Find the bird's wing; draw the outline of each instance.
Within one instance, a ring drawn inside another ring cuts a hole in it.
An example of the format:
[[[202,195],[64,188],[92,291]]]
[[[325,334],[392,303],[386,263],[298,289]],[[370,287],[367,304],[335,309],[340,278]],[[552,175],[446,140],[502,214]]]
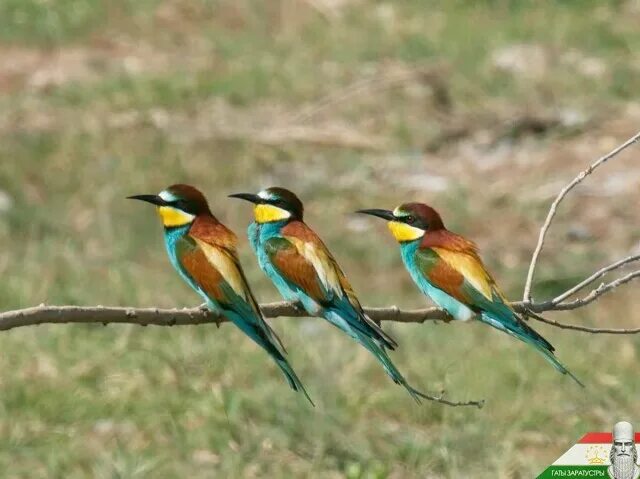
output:
[[[497,286],[494,279],[484,266],[475,249],[466,251],[452,250],[441,247],[419,248],[416,254],[416,261],[421,271],[431,284],[467,306],[477,313],[481,313],[481,319],[487,321],[493,326],[528,342],[534,342],[544,349],[553,352],[554,348],[547,340],[525,323],[513,309]]]
[[[433,286],[438,288],[475,311],[487,309],[488,305],[495,304],[507,305],[504,297],[498,288],[493,278],[484,266],[481,260],[475,251],[456,251],[447,249],[443,247],[419,248],[416,253],[416,262],[421,272]]]
[[[285,279],[301,290],[319,304],[326,307],[333,307],[339,310],[351,320],[356,328],[383,341],[388,348],[393,349],[398,344],[374,322],[365,315],[352,287],[337,262],[317,235],[303,223],[294,221],[281,230],[282,236],[269,239],[265,243],[265,249],[273,265]]]
[[[397,348],[398,344],[394,338],[387,333],[374,321],[367,315],[365,313],[351,285],[341,269],[331,254],[327,251],[330,259],[336,267],[339,281],[348,301],[353,307],[358,314],[359,318],[366,323],[369,327],[375,331],[385,346],[391,350],[395,350]]]
[[[284,278],[319,304],[326,304],[337,298],[342,298],[344,294],[335,267],[323,249],[293,237],[275,237],[266,241],[264,245],[268,256],[272,263]]]
[[[250,327],[259,337],[280,346],[282,352],[286,352],[279,338],[263,318],[256,301],[249,287],[238,259],[235,247],[231,242],[216,242],[210,237],[205,239],[190,235],[189,237],[193,244],[192,248],[184,249],[179,256],[179,261],[184,270],[193,280],[204,294],[218,304],[225,313],[233,313]]]

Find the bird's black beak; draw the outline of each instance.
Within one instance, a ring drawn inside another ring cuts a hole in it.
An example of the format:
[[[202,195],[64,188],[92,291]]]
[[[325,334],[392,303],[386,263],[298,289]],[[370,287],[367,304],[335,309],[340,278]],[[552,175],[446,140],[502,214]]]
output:
[[[392,211],[381,209],[362,209],[355,212],[358,213],[369,215],[377,217],[384,219],[388,221],[392,221],[396,220],[396,219]]]
[[[147,202],[155,205],[160,206],[166,205],[166,202],[160,196],[156,195],[133,195],[135,196],[130,196],[126,198],[129,199],[133,199]]]
[[[232,194],[227,196],[231,198],[236,198],[245,200],[255,204],[259,203],[264,200],[259,196],[255,194],[247,193],[235,193],[237,194]]]

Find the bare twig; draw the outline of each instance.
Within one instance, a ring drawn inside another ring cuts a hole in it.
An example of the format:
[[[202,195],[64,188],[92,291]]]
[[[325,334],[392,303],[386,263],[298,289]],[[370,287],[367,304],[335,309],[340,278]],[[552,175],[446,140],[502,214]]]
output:
[[[621,329],[611,328],[595,328],[576,325],[567,324],[541,317],[534,317],[539,321],[559,328],[584,332],[596,334],[636,334],[640,333],[640,328]]]
[[[640,260],[640,254],[638,255],[633,255],[611,264],[597,271],[580,283],[553,299],[552,304],[556,305],[588,286],[606,274],[627,264]]]
[[[538,259],[544,243],[547,232],[556,214],[558,206],[560,203],[572,189],[580,183],[597,168],[636,142],[640,139],[640,132],[639,132],[624,143],[600,158],[577,176],[566,186],[562,189],[553,202],[551,206],[545,221],[540,231],[538,241],[532,257],[528,272],[524,289],[523,298],[524,302],[531,302],[531,290]]]
[[[561,303],[554,305],[553,310],[567,310],[576,309],[585,306],[594,301],[604,294],[609,292],[618,287],[640,277],[640,270],[630,273],[606,284],[602,284],[583,298],[570,302]]]

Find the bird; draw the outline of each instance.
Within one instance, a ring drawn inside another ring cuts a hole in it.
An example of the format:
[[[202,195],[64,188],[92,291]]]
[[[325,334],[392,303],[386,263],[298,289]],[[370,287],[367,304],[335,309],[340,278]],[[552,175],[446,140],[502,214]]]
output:
[[[532,346],[562,374],[568,375],[580,385],[584,387],[583,383],[556,358],[553,346],[535,330],[523,321],[509,304],[480,258],[477,246],[471,241],[445,228],[439,212],[424,203],[412,202],[402,204],[392,211],[383,209],[363,209],[356,212],[385,219],[392,234],[400,246],[402,260],[411,277],[421,292],[431,298],[435,304],[446,311],[454,320],[467,321],[475,318]]]
[[[302,307],[309,315],[322,317],[341,330],[374,355],[394,382],[405,387],[411,396],[420,404],[420,398],[430,399],[434,398],[413,388],[400,373],[387,354],[386,349],[395,350],[397,343],[366,315],[352,287],[334,257],[319,237],[303,220],[304,208],[299,198],[291,191],[278,187],[269,187],[256,194],[246,193],[237,193],[229,196],[254,203],[254,220],[248,228],[248,236],[261,268],[277,288],[284,299]]]
[[[212,213],[204,195],[195,187],[184,184],[174,184],[157,194],[134,195],[127,198],[142,201],[155,205],[164,227],[164,240],[168,256],[172,265],[187,284],[204,299],[206,306],[214,312],[227,318],[269,354],[283,373],[292,390],[302,392],[312,405],[314,404],[300,380],[285,357],[286,351],[280,339],[263,318],[257,302],[248,284],[237,254],[237,236],[218,220]]]

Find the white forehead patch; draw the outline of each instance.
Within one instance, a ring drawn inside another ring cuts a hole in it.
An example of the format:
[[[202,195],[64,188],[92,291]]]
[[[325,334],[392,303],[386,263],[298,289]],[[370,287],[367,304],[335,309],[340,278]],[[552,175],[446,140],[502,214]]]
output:
[[[256,195],[263,199],[267,200],[272,198],[272,194],[270,193],[266,190],[262,190]]]
[[[401,211],[399,206],[393,210],[393,215],[397,217],[403,216],[407,216],[405,215],[407,214]]]
[[[163,199],[163,200],[168,202],[175,201],[176,199],[175,195],[174,195],[170,192],[166,190],[161,191],[158,196]]]

